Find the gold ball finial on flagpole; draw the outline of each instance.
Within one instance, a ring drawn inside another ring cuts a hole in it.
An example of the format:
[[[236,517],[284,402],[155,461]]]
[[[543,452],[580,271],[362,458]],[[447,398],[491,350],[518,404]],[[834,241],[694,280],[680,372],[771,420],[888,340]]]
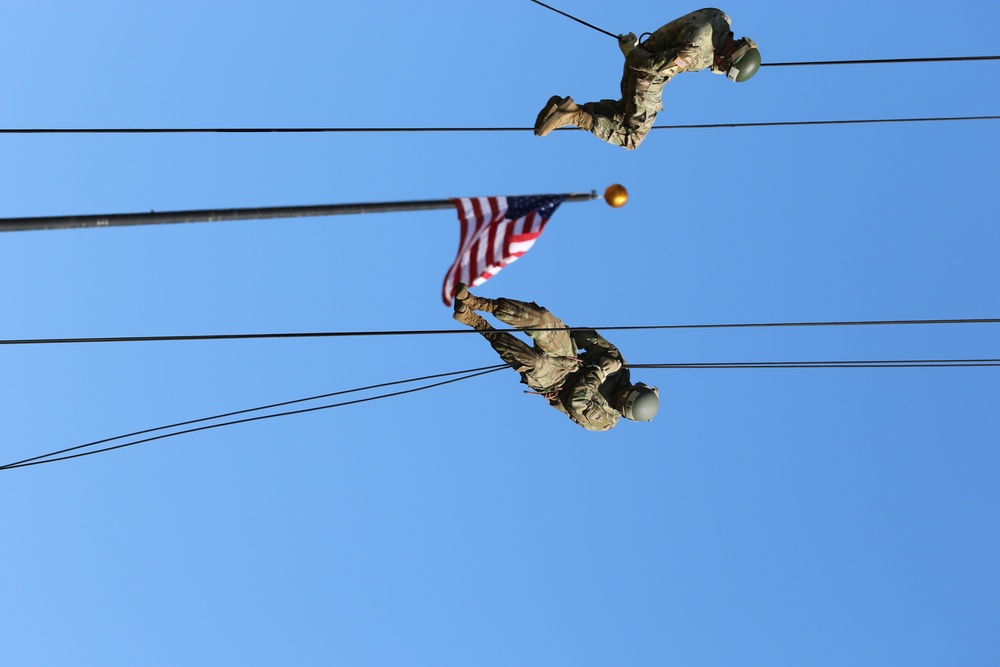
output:
[[[628,202],[628,193],[625,187],[619,184],[613,184],[606,189],[604,197],[609,206],[616,208],[623,206]]]

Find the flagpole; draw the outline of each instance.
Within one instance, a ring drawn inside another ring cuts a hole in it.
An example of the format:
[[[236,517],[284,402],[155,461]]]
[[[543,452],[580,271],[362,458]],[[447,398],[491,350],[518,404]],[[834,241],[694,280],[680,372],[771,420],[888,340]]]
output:
[[[7,218],[0,218],[0,232],[52,230],[200,222],[210,222],[343,215],[447,209],[456,207],[453,199],[410,201],[248,208],[216,209],[93,215]],[[586,194],[567,194],[564,201],[588,201],[598,198],[597,190]],[[615,188],[625,189],[618,185],[611,185],[604,196],[610,205],[615,206],[609,193]]]

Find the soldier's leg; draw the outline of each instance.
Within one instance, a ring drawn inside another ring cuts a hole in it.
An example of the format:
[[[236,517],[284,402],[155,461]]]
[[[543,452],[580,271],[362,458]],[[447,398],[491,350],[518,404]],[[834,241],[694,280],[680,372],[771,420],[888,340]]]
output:
[[[456,300],[455,305],[454,319],[471,327],[484,336],[503,361],[520,373],[528,372],[533,369],[538,360],[538,353],[525,343],[508,332],[498,332],[483,318],[476,313],[462,301]]]
[[[532,302],[526,302],[505,298],[495,300],[496,306],[493,312],[498,319],[511,326],[521,329],[527,329],[526,333],[533,339],[537,348],[548,355],[567,357],[576,357],[577,351],[566,325],[546,309]]]
[[[617,101],[607,100],[583,105],[583,109],[593,116],[591,131],[594,135],[608,143],[632,150],[638,147],[655,122],[656,115],[663,106],[648,92],[651,84],[650,78],[634,71],[626,66],[624,70],[621,85],[622,98]]]
[[[476,296],[472,294],[464,283],[458,283],[455,295],[455,319],[464,322],[464,310],[468,309],[472,317],[478,320],[492,332],[491,336],[500,336],[504,335],[515,343],[505,340],[502,345],[506,351],[522,353],[525,348],[537,357],[537,353],[520,340],[505,332],[496,332],[480,317],[471,312],[475,310],[492,313],[501,321],[513,327],[524,329],[541,328],[547,331],[526,331],[542,352],[557,356],[576,356],[577,351],[564,323],[553,315],[546,309],[532,302],[525,302],[507,298],[491,299]],[[474,324],[466,323],[478,329]]]
[[[592,134],[606,142],[630,150],[637,148],[652,127],[655,120],[655,114],[644,115],[640,118],[635,114],[627,115],[621,102],[616,102],[609,100],[604,100],[598,103],[587,103],[582,108],[592,113],[594,120],[591,129]],[[595,107],[609,103],[614,106],[613,110],[608,108],[600,109]]]

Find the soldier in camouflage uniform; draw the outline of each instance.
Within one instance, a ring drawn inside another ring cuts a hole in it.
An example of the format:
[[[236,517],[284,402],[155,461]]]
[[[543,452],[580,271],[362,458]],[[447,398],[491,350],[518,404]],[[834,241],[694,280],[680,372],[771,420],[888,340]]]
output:
[[[537,304],[504,298],[494,300],[473,296],[461,282],[455,294],[454,318],[480,332],[506,363],[521,374],[522,382],[583,428],[593,431],[605,431],[614,427],[622,416],[635,421],[650,421],[657,412],[659,402],[657,390],[640,383],[632,384],[619,350],[594,330],[569,331],[562,321]],[[506,324],[526,331],[534,342],[534,348],[507,332],[498,332],[474,311],[489,312]]]
[[[726,74],[730,80],[741,82],[753,77],[760,65],[760,55],[755,43],[746,37],[734,41],[730,17],[718,9],[708,8],[692,12],[661,27],[640,44],[633,33],[619,36],[619,46],[625,56],[624,72],[621,82],[622,99],[616,101],[607,99],[577,106],[570,97],[552,96],[536,118],[535,135],[543,136],[560,127],[571,125],[587,130],[606,142],[632,150],[638,146],[652,127],[658,112],[663,109],[661,99],[663,86],[679,73],[699,71],[708,68],[715,74]]]

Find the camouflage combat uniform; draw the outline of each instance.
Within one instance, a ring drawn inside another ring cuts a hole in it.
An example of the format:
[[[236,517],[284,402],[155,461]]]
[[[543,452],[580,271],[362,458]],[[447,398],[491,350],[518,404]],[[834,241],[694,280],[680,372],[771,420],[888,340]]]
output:
[[[491,311],[498,319],[512,327],[523,329],[557,329],[552,331],[526,331],[535,343],[533,347],[508,332],[499,332],[488,327],[476,326],[477,330],[486,338],[504,361],[521,374],[521,381],[548,400],[549,404],[562,412],[579,425],[591,431],[603,431],[614,428],[622,414],[610,404],[609,397],[621,384],[630,385],[628,368],[622,368],[608,376],[596,365],[605,357],[624,363],[618,350],[595,331],[587,330],[570,332],[562,321],[535,303],[502,298],[494,300],[480,299],[490,303]]]
[[[719,9],[707,8],[698,10],[674,20],[658,29],[644,42],[637,46],[627,55],[621,85],[622,99],[616,101],[608,99],[581,105],[582,109],[593,116],[592,133],[606,142],[634,150],[652,127],[658,112],[663,109],[661,98],[663,86],[680,72],[691,72],[711,68],[714,73],[721,74],[725,72],[714,67],[715,51],[725,43],[731,31],[731,20]]]

